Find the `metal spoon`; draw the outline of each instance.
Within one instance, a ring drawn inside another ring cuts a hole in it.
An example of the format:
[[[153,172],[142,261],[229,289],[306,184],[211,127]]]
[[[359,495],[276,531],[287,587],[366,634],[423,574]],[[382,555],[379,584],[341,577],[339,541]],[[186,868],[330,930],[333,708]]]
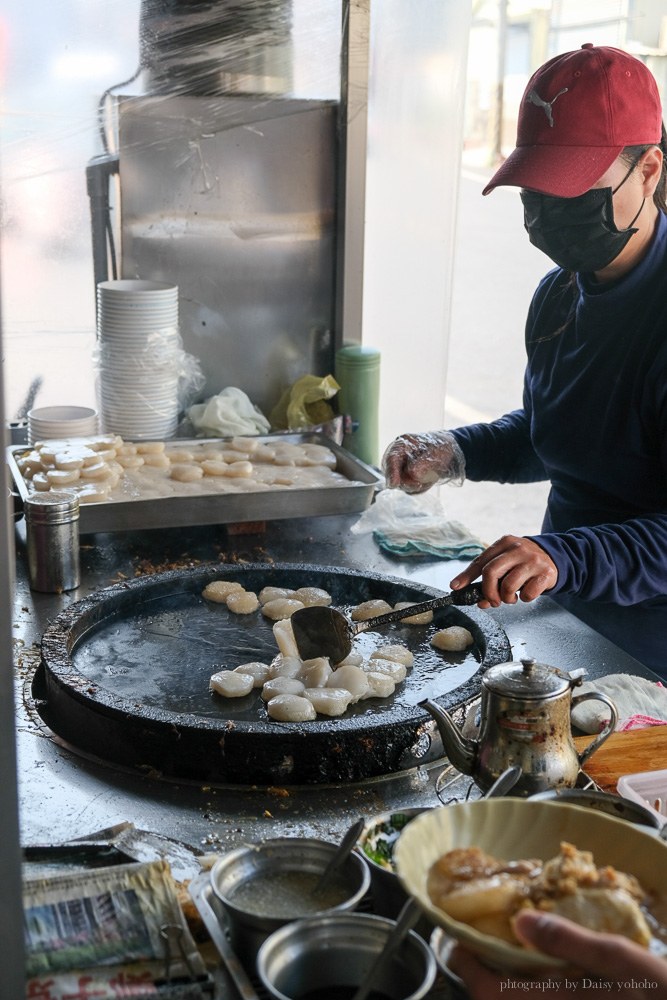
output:
[[[487,799],[502,796],[512,789],[517,782],[522,772],[520,765],[516,765],[506,768],[493,783],[483,796],[483,799]]]
[[[311,894],[315,895],[322,892],[325,887],[329,884],[332,877],[339,869],[351,853],[359,838],[365,826],[365,821],[362,816],[347,830],[336,851],[322,873]]]
[[[376,957],[357,990],[353,995],[352,1000],[365,1000],[375,985],[380,974],[411,929],[415,926],[420,916],[421,910],[413,899],[409,898],[404,905],[382,949]]]
[[[306,660],[318,657],[327,657],[336,665],[348,656],[352,648],[352,641],[360,632],[430,611],[445,606],[472,606],[484,598],[480,584],[474,584],[446,595],[358,622],[352,622],[340,611],[330,607],[318,606],[307,607],[294,612],[290,619],[297,647],[301,658]]]

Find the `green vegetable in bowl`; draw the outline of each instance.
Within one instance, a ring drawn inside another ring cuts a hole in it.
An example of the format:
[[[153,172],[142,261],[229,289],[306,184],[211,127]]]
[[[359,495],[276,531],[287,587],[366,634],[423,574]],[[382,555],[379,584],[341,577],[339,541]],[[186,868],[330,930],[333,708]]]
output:
[[[393,814],[385,821],[378,823],[367,835],[363,843],[363,852],[373,862],[390,871],[394,871],[393,858],[393,848],[404,827],[415,817],[407,814],[398,812]]]

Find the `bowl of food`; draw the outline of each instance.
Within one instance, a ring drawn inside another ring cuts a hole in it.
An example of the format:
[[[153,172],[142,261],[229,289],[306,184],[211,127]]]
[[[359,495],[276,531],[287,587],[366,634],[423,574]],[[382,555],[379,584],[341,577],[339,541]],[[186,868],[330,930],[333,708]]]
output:
[[[222,910],[232,944],[241,959],[253,966],[260,945],[271,933],[289,922],[324,913],[354,910],[369,890],[370,878],[368,866],[361,856],[352,852],[340,866],[322,889],[318,887],[319,880],[339,845],[315,839],[294,837],[272,839],[238,848],[220,857],[212,867],[210,877],[213,894]]]
[[[369,865],[374,913],[393,919],[398,915],[407,898],[405,891],[397,876],[393,859],[393,850],[403,830],[415,817],[425,812],[427,807],[411,807],[406,809],[378,814],[366,822],[358,841],[358,848]]]
[[[257,961],[259,978],[271,997],[277,1000],[351,1000],[380,953],[395,926],[394,922],[376,915],[353,913],[332,913],[294,922],[273,933],[261,947]],[[379,1000],[420,1000],[429,995],[437,973],[436,961],[427,943],[411,930],[377,975],[370,996]]]
[[[513,933],[512,920],[520,908],[529,907],[555,912],[593,928],[622,934],[667,957],[667,844],[658,837],[624,821],[568,803],[509,799],[482,800],[433,809],[414,819],[400,836],[392,854],[400,882],[431,920],[495,968],[523,972],[565,966],[564,962],[523,947]]]

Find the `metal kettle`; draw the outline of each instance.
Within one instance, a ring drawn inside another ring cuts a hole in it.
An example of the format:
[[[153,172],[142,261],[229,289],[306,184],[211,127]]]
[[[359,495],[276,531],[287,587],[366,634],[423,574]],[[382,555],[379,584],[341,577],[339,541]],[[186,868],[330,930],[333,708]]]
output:
[[[481,683],[481,721],[478,739],[464,737],[447,711],[429,698],[419,703],[436,721],[446,754],[453,765],[464,774],[471,775],[482,790],[487,790],[506,768],[519,765],[522,773],[512,791],[514,795],[526,796],[552,788],[574,787],[583,764],[602,744],[614,730],[618,717],[616,707],[608,697],[596,691],[572,697],[572,689],[582,683],[583,670],[570,673],[537,662],[532,658],[497,665],[486,670]],[[573,741],[570,714],[575,705],[594,699],[604,702],[612,714],[607,725],[583,752],[578,754]]]

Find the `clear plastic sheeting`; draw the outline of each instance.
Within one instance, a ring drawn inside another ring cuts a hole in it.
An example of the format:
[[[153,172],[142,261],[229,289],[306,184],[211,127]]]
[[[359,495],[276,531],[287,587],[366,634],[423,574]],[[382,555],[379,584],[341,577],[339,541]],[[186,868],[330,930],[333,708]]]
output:
[[[38,405],[95,404],[95,286],[104,265],[107,277],[138,277],[182,283],[180,269],[200,272],[199,290],[185,289],[185,351],[204,363],[208,396],[231,382],[230,366],[253,382],[259,359],[240,342],[249,339],[264,351],[264,381],[282,361],[283,375],[261,388],[273,406],[283,388],[311,367],[308,351],[323,371],[322,355],[331,343],[333,319],[333,234],[335,223],[334,122],[341,89],[342,3],[330,0],[214,0],[202,3],[171,0],[115,0],[90,5],[76,0],[38,0],[30,5],[15,5],[3,15],[3,146],[0,164],[3,207],[3,311],[8,420],[18,413],[39,376]],[[256,140],[237,164],[228,164],[217,146],[210,160],[210,121],[199,136],[188,138],[174,160],[165,158],[165,131],[145,136],[141,152],[135,146],[119,159],[119,106],[147,98],[156,103],[188,98],[194,105],[179,109],[184,127],[196,128],[197,102],[208,100],[217,135],[233,123],[242,138]],[[332,141],[319,145],[315,138],[299,151],[279,136],[267,137],[264,122],[275,122],[276,110],[297,101],[326,107]],[[256,207],[272,192],[285,192],[295,159],[302,164],[294,184],[310,193],[325,191],[325,201],[303,209],[282,197],[271,215],[255,213],[253,240],[234,221],[229,204],[241,219],[249,196]],[[137,159],[147,171],[147,186],[138,188],[159,202],[137,212],[143,237],[156,230],[167,235],[165,246],[148,238],[141,254],[134,254],[136,233],[123,236],[123,213],[131,226],[134,209],[124,205],[125,187],[136,174]],[[264,246],[265,264],[244,256],[232,267],[222,251],[231,221],[236,248]],[[199,166],[182,189],[183,167],[178,155]],[[198,192],[206,176],[212,187],[197,205],[187,191]],[[148,144],[166,169],[156,178]],[[173,258],[166,251],[180,226],[182,235]],[[230,202],[223,211],[215,198],[219,191],[229,191]],[[310,289],[289,275],[313,275]],[[273,152],[257,174],[270,138]],[[225,295],[212,301],[209,293],[222,285]],[[293,309],[280,308],[279,288]],[[200,230],[181,225],[200,218]],[[276,228],[279,214],[287,224]],[[311,245],[306,257],[298,249]]]
[[[459,521],[449,518],[445,508],[438,497],[432,494],[425,496],[413,496],[393,490],[384,490],[351,528],[353,534],[372,533],[374,539],[383,550],[402,557],[430,556],[445,559],[471,559],[479,555],[487,545]]]

